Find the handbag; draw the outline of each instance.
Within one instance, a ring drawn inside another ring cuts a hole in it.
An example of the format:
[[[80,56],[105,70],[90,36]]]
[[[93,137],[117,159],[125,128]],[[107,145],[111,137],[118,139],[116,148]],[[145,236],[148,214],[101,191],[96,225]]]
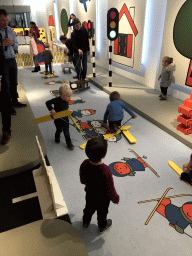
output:
[[[3,49],[2,36],[0,32],[0,75],[4,74],[3,73],[5,59],[4,50]]]

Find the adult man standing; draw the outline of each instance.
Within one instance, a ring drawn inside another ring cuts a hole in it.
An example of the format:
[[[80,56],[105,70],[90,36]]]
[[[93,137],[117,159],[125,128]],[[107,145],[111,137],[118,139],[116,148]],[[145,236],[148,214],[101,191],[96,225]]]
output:
[[[25,106],[27,105],[22,103],[18,102],[17,83],[17,64],[15,58],[15,54],[14,50],[18,50],[18,44],[15,33],[8,25],[9,19],[6,10],[0,8],[0,31],[2,38],[2,45],[5,57],[3,71],[2,70],[1,89],[1,101],[2,123],[3,126],[2,129],[3,132],[2,141],[1,141],[3,145],[7,144],[10,139],[11,135],[11,114],[17,114],[13,106]]]
[[[88,34],[85,28],[81,26],[79,19],[75,18],[73,21],[74,26],[74,30],[72,34],[71,33],[72,44],[74,52],[74,57],[76,65],[76,69],[78,80],[83,80],[86,78],[87,68],[87,57],[90,53],[89,43]],[[81,60],[82,62],[82,71],[81,68]]]

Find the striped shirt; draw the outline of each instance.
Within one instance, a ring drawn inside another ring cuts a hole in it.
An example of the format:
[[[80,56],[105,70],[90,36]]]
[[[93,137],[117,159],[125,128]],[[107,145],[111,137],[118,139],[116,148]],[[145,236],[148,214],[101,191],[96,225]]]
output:
[[[8,37],[12,39],[14,43],[14,46],[7,46],[7,50],[5,52],[5,46],[3,47],[5,56],[5,59],[15,58],[15,54],[14,50],[17,50],[18,48],[18,42],[15,34],[11,27],[7,26],[7,33]],[[5,29],[1,30],[3,29],[0,29],[0,32],[2,36],[2,40],[4,40],[6,36],[6,34]]]

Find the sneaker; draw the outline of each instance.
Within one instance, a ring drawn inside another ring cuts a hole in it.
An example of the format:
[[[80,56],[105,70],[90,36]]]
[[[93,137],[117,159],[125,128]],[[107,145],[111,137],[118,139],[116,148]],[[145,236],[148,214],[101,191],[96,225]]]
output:
[[[113,220],[109,219],[107,220],[107,224],[105,228],[99,228],[99,233],[102,233],[107,230],[112,226],[112,221]]]
[[[160,94],[159,97],[162,97],[162,94]]]
[[[85,224],[83,221],[83,229],[86,229],[84,230],[88,229],[89,225],[90,224]]]
[[[162,96],[162,98],[161,96],[159,100],[167,100],[167,97],[166,96]]]
[[[71,141],[67,143],[67,145],[68,149],[73,150],[74,148],[74,146]]]
[[[11,137],[11,133],[5,132],[3,132],[2,140],[1,141],[2,145],[4,145],[8,143]]]
[[[72,78],[76,79],[79,77],[75,76]]]

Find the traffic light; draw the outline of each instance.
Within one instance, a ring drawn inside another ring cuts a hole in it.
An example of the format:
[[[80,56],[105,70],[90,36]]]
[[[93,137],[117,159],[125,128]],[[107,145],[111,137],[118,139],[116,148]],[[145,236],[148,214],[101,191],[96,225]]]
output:
[[[88,21],[88,37],[89,39],[93,37],[93,32],[94,34],[93,27],[93,21],[92,23],[89,19]]]
[[[108,39],[112,41],[116,40],[118,36],[119,20],[119,13],[117,9],[116,8],[112,8],[108,10],[107,17],[107,35]]]

